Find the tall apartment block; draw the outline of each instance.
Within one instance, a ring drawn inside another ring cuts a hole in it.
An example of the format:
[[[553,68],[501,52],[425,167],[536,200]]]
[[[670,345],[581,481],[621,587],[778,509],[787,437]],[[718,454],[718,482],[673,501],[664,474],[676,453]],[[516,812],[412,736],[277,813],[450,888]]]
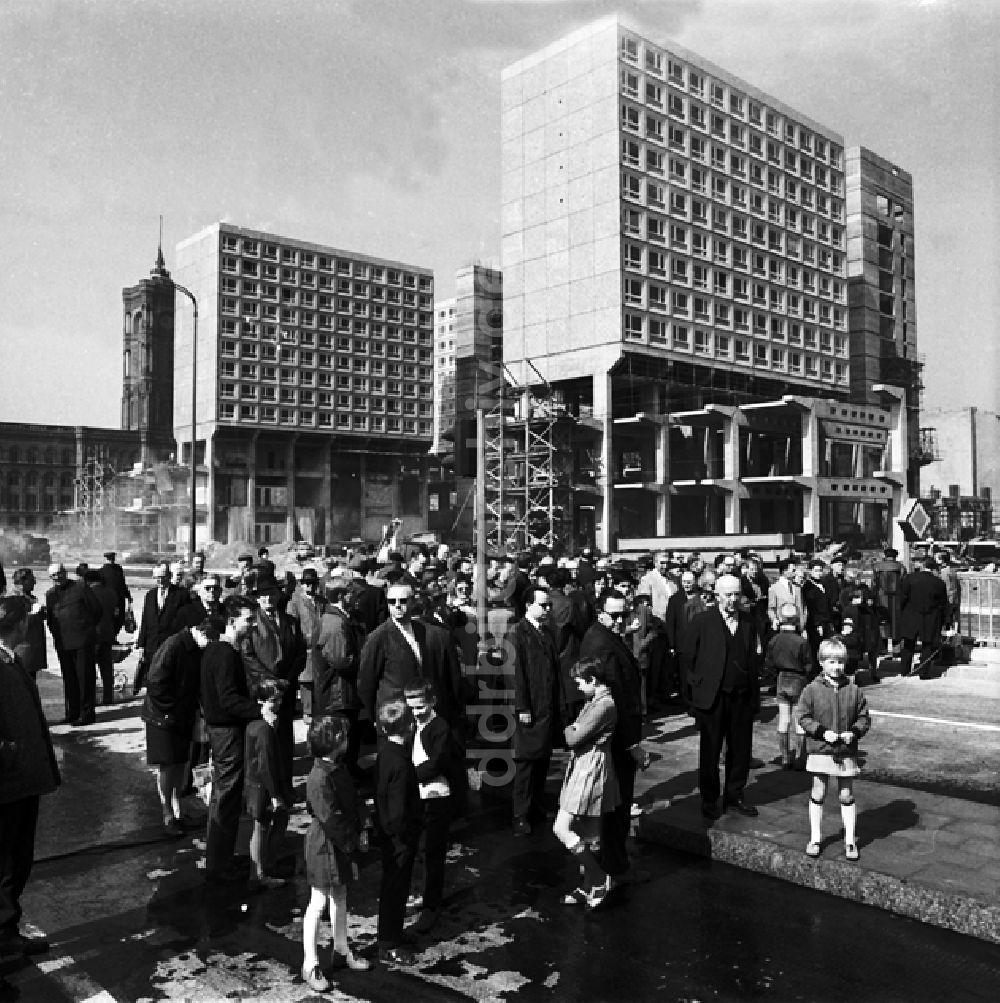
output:
[[[439,454],[443,449],[441,435],[455,423],[455,298],[437,301],[434,306],[434,401],[432,453]]]
[[[921,448],[919,419],[923,361],[917,351],[917,324],[915,300],[914,209],[912,178],[908,173],[866,148],[848,148],[846,167],[848,238],[847,248],[852,400],[868,404],[876,398],[871,386],[886,382],[905,388],[909,430],[907,480],[909,495],[918,495],[920,465],[933,459]]]
[[[569,483],[594,484],[571,494],[573,535],[609,547],[624,534],[639,537],[770,532],[786,528],[835,536],[850,530],[877,536],[887,532],[889,498],[898,489],[854,491],[850,501],[827,480],[844,476],[868,477],[882,466],[896,467],[899,456],[886,457],[885,427],[877,437],[880,455],[868,455],[870,419],[881,406],[887,421],[896,397],[878,390],[878,407],[843,415],[794,401],[796,395],[847,403],[851,391],[846,168],[842,136],[679,45],[651,41],[616,16],[593,23],[502,71],[504,360],[526,388],[542,378],[566,411],[593,431],[576,445]],[[824,416],[807,448],[806,414],[843,418],[839,434]]]
[[[177,245],[175,279],[193,292],[198,302],[196,421],[196,458],[200,469],[198,538],[219,540],[283,541],[301,538],[324,544],[356,537],[377,539],[389,518],[401,518],[405,531],[423,527],[426,519],[426,456],[433,434],[433,275],[429,269],[218,222]],[[190,448],[193,335],[190,302],[176,298],[174,428],[184,461]]]

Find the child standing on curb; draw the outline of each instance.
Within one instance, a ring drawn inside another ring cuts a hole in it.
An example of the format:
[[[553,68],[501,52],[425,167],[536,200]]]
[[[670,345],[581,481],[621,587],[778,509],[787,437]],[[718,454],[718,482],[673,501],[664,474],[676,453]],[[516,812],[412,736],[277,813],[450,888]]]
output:
[[[796,720],[794,724],[794,746],[788,730],[792,724],[792,711],[799,699],[813,668],[812,656],[808,641],[798,633],[798,610],[794,603],[784,603],[778,609],[779,631],[769,640],[765,657],[766,678],[776,678],[776,700],[778,711],[777,732],[780,760],[783,769],[802,768],[801,762],[804,733]]]
[[[312,818],[305,838],[305,859],[307,879],[311,890],[309,903],[303,918],[303,959],[302,977],[312,990],[323,993],[331,987],[318,962],[317,935],[324,910],[328,905],[333,935],[332,969],[368,970],[372,967],[370,962],[353,954],[347,940],[347,884],[358,879],[358,865],[355,858],[358,847],[359,822],[354,784],[343,761],[349,741],[349,723],[345,717],[336,714],[314,718],[308,732],[310,749],[315,759],[306,784],[307,801]]]
[[[839,639],[832,638],[822,641],[817,652],[823,674],[804,688],[795,712],[798,724],[815,744],[805,766],[814,779],[809,805],[810,839],[805,851],[812,858],[820,856],[823,806],[829,778],[837,777],[844,832],[845,857],[853,862],[859,859],[856,837],[856,806],[853,794],[853,780],[860,772],[856,744],[870,729],[870,717],[864,695],[857,685],[845,677],[847,649]]]
[[[617,722],[617,711],[610,691],[605,666],[599,659],[585,659],[576,663],[570,672],[586,701],[574,723],[566,727],[564,736],[571,753],[559,800],[559,808],[553,827],[554,834],[580,864],[581,886],[563,897],[563,905],[584,904],[592,910],[602,903],[611,890],[611,879],[597,861],[601,816],[617,807],[620,802],[618,783],[607,746]]]

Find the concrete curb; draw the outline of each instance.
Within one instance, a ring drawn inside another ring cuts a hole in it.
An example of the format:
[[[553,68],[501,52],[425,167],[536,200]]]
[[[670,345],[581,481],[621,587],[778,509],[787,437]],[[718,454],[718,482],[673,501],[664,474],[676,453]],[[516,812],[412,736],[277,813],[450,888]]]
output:
[[[994,904],[966,895],[950,894],[867,868],[863,864],[807,858],[804,854],[755,835],[708,824],[680,805],[675,808],[653,809],[639,818],[636,828],[638,839],[739,867],[884,910],[965,935],[1000,944],[1000,909]]]

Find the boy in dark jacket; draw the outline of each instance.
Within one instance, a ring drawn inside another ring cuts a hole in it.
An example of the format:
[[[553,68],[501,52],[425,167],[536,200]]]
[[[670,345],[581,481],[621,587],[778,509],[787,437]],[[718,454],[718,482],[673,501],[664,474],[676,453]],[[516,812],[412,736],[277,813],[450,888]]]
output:
[[[801,768],[804,737],[802,729],[796,724],[794,746],[789,731],[793,709],[814,669],[810,644],[799,632],[798,611],[794,603],[784,603],[779,608],[779,630],[770,638],[765,656],[765,669],[768,676],[776,679],[776,699],[778,711],[777,730],[780,760],[784,769]]]
[[[376,764],[376,807],[382,863],[377,936],[380,962],[410,966],[416,960],[406,945],[410,938],[404,933],[403,926],[415,854],[420,835],[421,809],[418,783],[407,742],[414,729],[413,718],[403,699],[388,699],[380,705],[376,713],[378,729],[385,739],[378,753]]]

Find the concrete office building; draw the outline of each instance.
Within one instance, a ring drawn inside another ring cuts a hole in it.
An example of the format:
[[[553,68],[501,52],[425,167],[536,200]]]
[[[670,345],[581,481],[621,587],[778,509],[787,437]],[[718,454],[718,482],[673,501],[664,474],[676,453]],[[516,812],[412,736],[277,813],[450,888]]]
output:
[[[905,171],[864,147],[853,147],[846,152],[847,253],[852,400],[870,404],[878,399],[871,387],[880,383],[890,383],[905,388],[909,435],[907,446],[907,489],[914,498],[920,493],[920,466],[932,458],[923,454],[920,443],[920,414],[923,362],[917,351],[917,328],[915,283],[914,208],[912,177]]]
[[[624,533],[636,537],[773,532],[782,529],[836,535],[850,528],[876,537],[887,532],[889,504],[884,498],[828,491],[834,463],[826,437],[852,451],[852,476],[869,477],[876,459],[860,455],[871,421],[859,417],[843,439],[824,418],[809,449],[798,448],[804,429],[795,408],[757,406],[793,395],[847,403],[851,391],[844,140],[839,134],[678,45],[651,41],[616,16],[582,28],[502,72],[504,360],[525,387],[535,383],[535,367],[572,417],[585,418],[595,441],[578,445],[578,473],[596,472],[596,485],[574,503],[573,536],[589,533],[607,548]],[[879,406],[888,420],[896,396],[879,391]],[[728,461],[731,434],[741,445]],[[900,457],[878,457],[896,470]],[[712,416],[726,416],[727,433]],[[803,471],[802,455],[816,466]]]
[[[176,246],[176,280],[194,293],[199,305],[196,408],[199,522],[198,539],[271,542],[305,538],[321,544],[355,538],[378,539],[389,518],[401,518],[405,531],[422,527],[426,520],[426,455],[432,439],[433,375],[433,276],[429,269],[217,222]],[[174,432],[185,462],[191,442],[192,326],[190,302],[178,296],[175,316]]]
[[[441,433],[451,428],[455,419],[455,298],[437,301],[434,308],[434,404],[432,454],[439,454],[447,448],[442,444]]]
[[[447,396],[440,433],[439,455],[444,463],[440,479],[430,481],[430,508],[428,528],[442,533],[448,540],[468,546],[473,541],[474,491],[477,472],[476,449],[476,401],[478,393],[486,407],[494,407],[502,383],[503,291],[502,273],[497,269],[479,263],[458,268],[455,278],[455,298],[438,304],[435,324],[443,325],[436,337],[436,373],[440,364]]]

